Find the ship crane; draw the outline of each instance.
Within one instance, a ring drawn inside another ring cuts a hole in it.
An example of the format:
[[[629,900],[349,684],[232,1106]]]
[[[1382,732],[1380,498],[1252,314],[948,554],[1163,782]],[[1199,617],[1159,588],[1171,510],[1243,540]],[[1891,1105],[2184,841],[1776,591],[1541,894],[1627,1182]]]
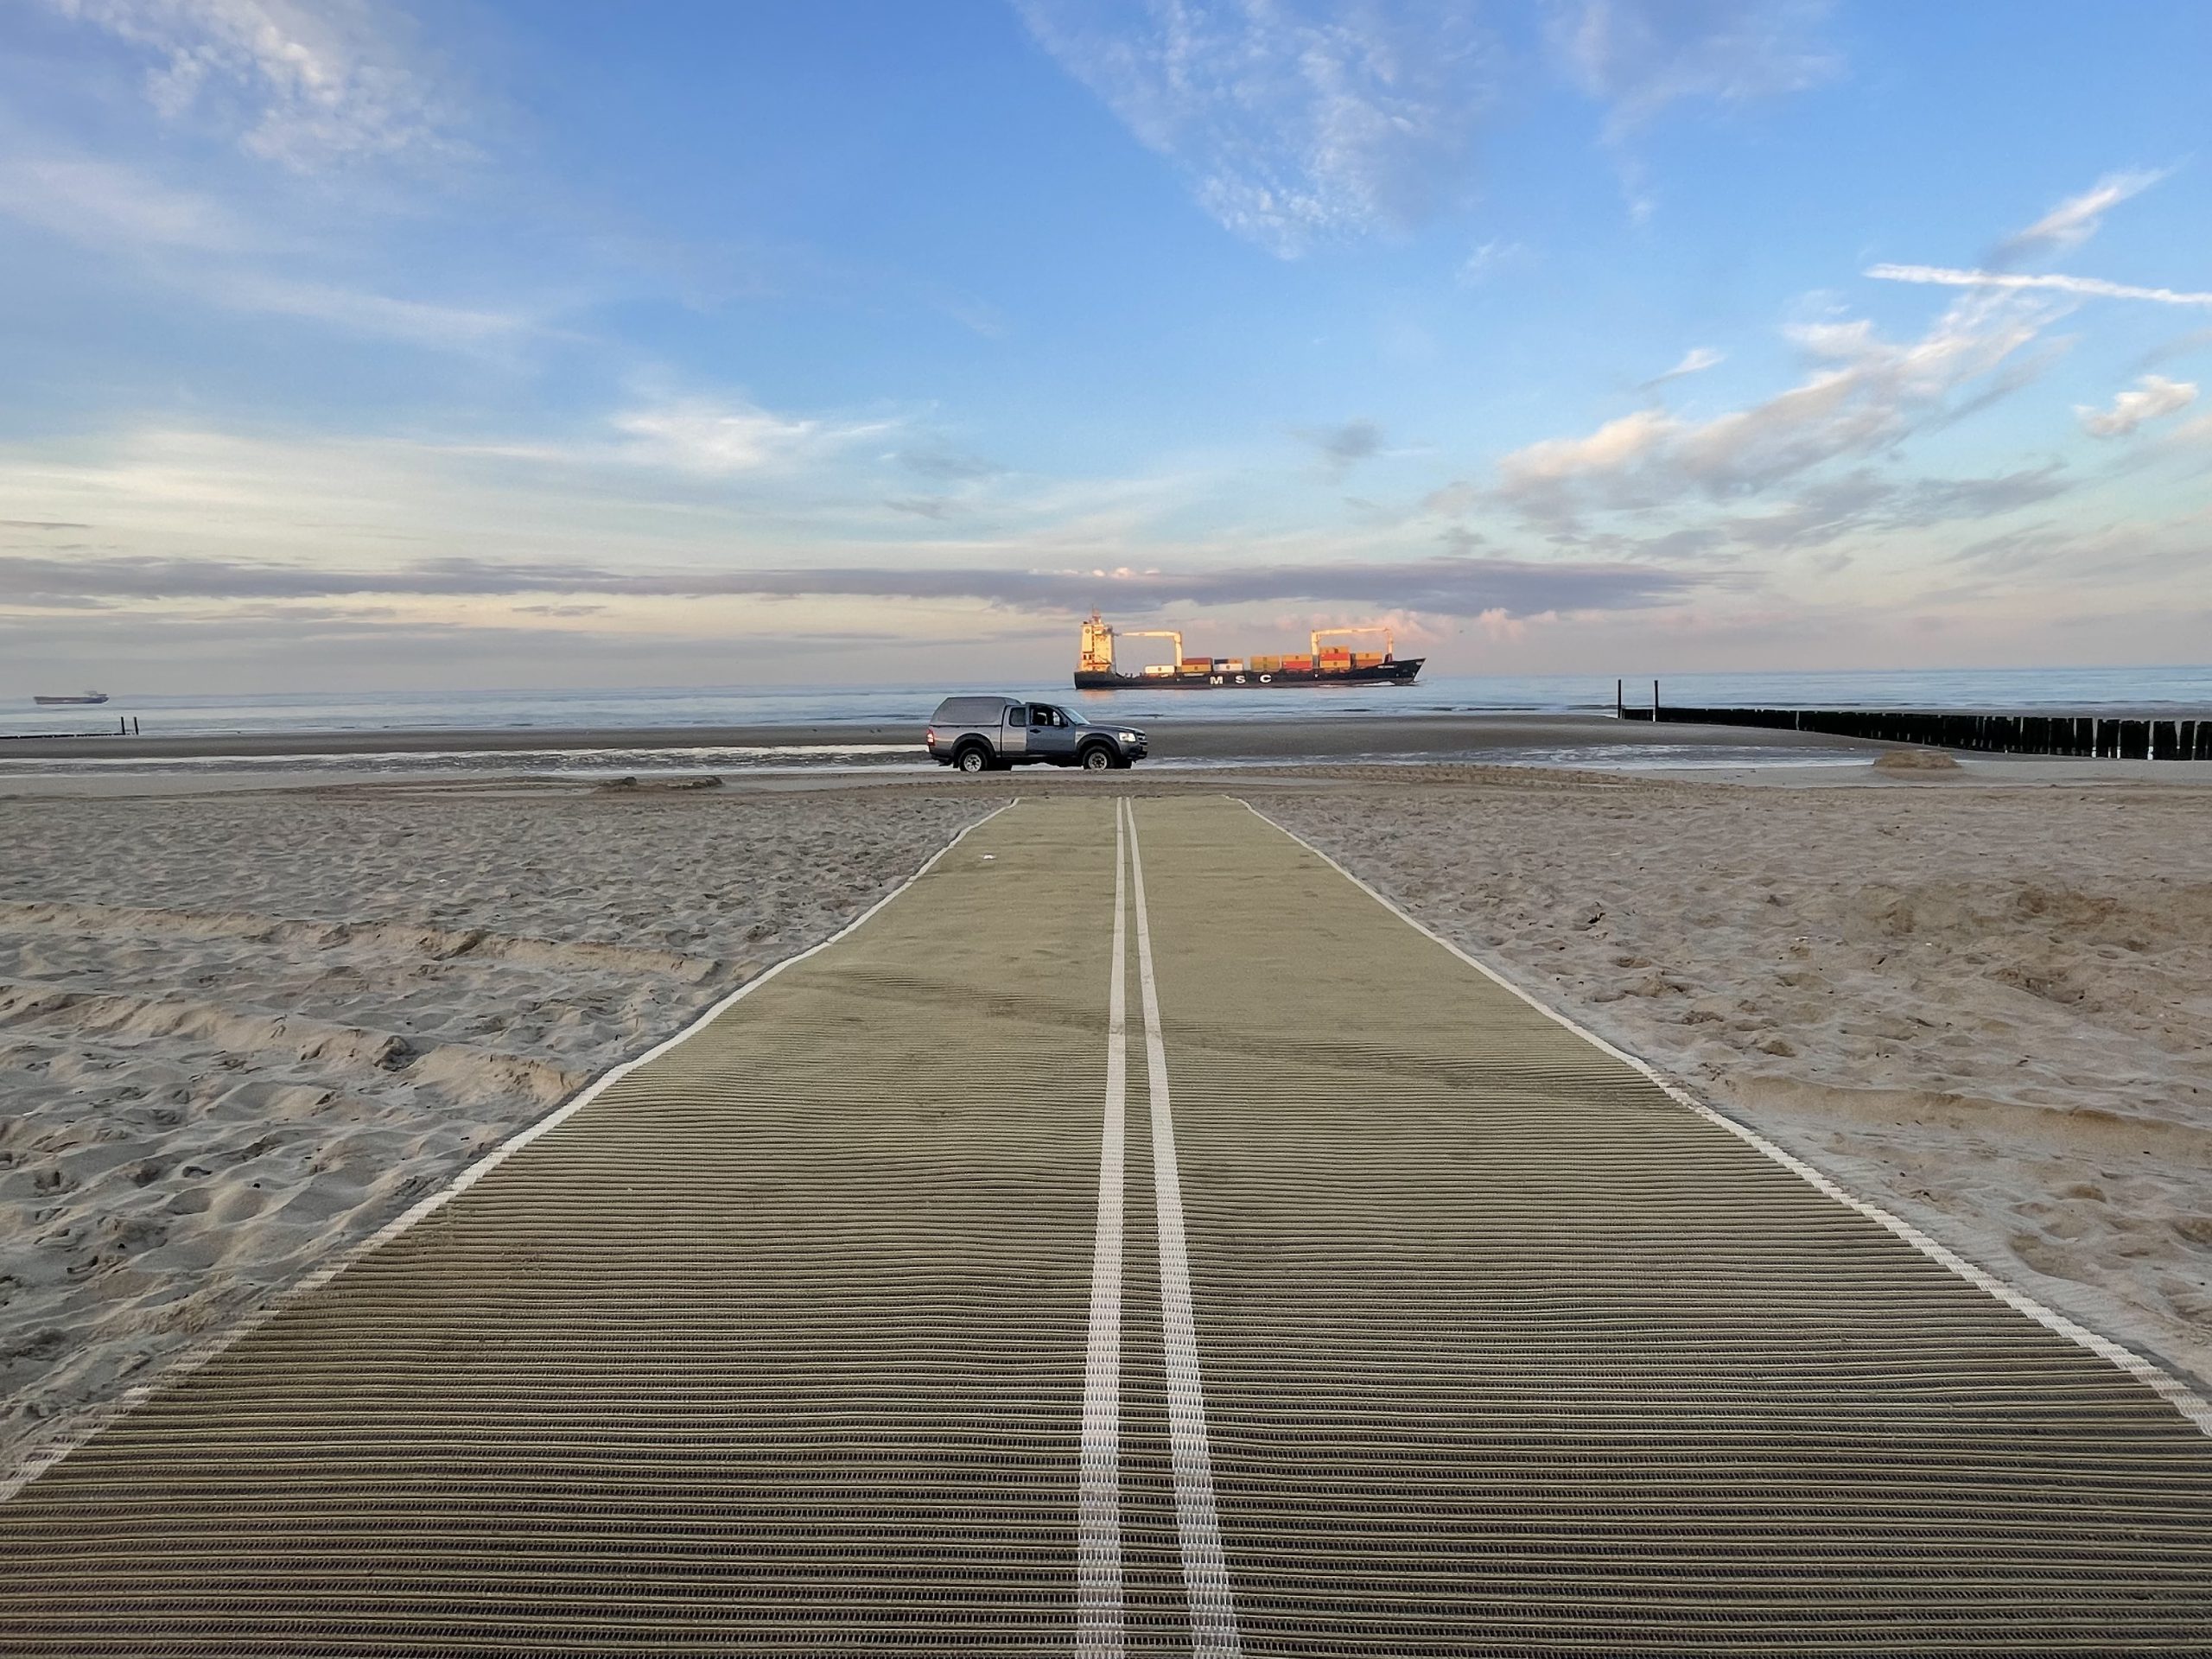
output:
[[[1184,659],[1183,634],[1178,630],[1122,630],[1118,632],[1110,625],[1105,624],[1100,613],[1095,611],[1084,625],[1079,664],[1082,669],[1109,672],[1116,671],[1115,652],[1116,638],[1162,638],[1173,641],[1174,662],[1179,666]]]
[[[1324,637],[1382,632],[1385,637],[1385,660],[1395,658],[1395,635],[1389,627],[1377,625],[1363,626],[1331,628],[1313,631],[1311,635],[1311,649],[1318,661],[1320,654],[1320,641]]]

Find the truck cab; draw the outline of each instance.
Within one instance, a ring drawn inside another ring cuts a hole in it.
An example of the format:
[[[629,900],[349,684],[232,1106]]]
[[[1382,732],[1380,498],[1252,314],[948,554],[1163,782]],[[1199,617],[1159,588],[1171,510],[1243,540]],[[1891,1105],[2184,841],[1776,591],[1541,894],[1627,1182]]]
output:
[[[1149,752],[1145,733],[1132,728],[1095,725],[1077,712],[1060,705],[1001,696],[957,696],[946,698],[937,709],[925,733],[925,748],[938,762],[971,774],[1027,764],[1047,764],[1100,771],[1127,767]]]

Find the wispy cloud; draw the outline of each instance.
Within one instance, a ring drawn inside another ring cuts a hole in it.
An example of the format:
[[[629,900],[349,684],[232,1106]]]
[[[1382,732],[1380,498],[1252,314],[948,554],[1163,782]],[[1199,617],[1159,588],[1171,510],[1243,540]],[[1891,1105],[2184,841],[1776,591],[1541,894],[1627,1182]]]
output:
[[[406,15],[370,0],[47,0],[53,10],[97,29],[148,61],[147,93],[162,115],[178,119],[192,113],[234,130],[246,150],[297,170],[380,157],[448,156],[460,152],[460,111],[442,77],[415,48]]]
[[[173,188],[128,167],[81,157],[29,156],[0,160],[0,213],[74,243],[111,251],[178,251],[233,252],[260,239],[228,207],[203,194]]]
[[[534,319],[519,311],[479,308],[408,299],[340,285],[257,275],[226,274],[209,277],[196,284],[207,296],[225,308],[256,315],[285,316],[325,323],[349,332],[436,347],[468,348],[516,336],[537,326]]]
[[[1493,99],[1494,53],[1466,8],[1434,0],[1382,0],[1343,7],[1262,0],[1016,0],[1033,37],[1123,122],[1139,141],[1185,170],[1201,206],[1227,229],[1289,259],[1321,241],[1414,226],[1469,188],[1479,126]]]
[[[1649,391],[1675,380],[1709,370],[1725,360],[1725,355],[1718,350],[1704,347],[1691,348],[1672,368],[1640,384],[1638,390]]]
[[[1741,103],[1802,91],[1836,76],[1841,60],[1820,38],[1828,9],[1824,0],[1580,0],[1553,6],[1552,41],[1569,74],[1590,96],[1609,105],[1611,133],[1618,137],[1672,104],[1694,98]]]
[[[2099,229],[2105,212],[2163,180],[2164,171],[2137,170],[2108,175],[2088,190],[2061,202],[2041,219],[2003,241],[1991,252],[1991,264],[2000,266],[2080,245]]]
[[[1868,268],[1863,275],[1876,280],[1963,288],[2051,291],[2083,296],[2125,299],[2191,307],[2212,306],[2212,292],[2177,290],[2119,283],[2099,278],[2051,273],[2030,274],[1996,270],[1967,270],[1915,264],[1878,264]]]
[[[971,601],[1008,609],[1065,615],[1102,605],[1125,613],[1261,602],[1359,603],[1451,615],[1642,608],[1675,601],[1702,579],[1650,565],[1448,558],[1413,561],[1257,564],[1186,571],[905,567],[628,571],[588,564],[440,559],[388,570],[339,570],[219,559],[110,558],[91,561],[29,557],[0,559],[0,601],[44,604],[91,596],[105,600],[326,600],[373,595],[464,597],[550,594],[685,599],[733,595],[761,598],[849,597]]]
[[[1501,270],[1527,258],[1529,251],[1521,242],[1493,238],[1478,245],[1459,267],[1455,278],[1461,287],[1478,287]]]
[[[1381,429],[1370,420],[1356,419],[1335,427],[1300,431],[1297,435],[1313,447],[1319,453],[1331,477],[1340,480],[1357,464],[1376,454],[1383,440]]]
[[[446,349],[474,350],[542,327],[540,319],[518,308],[464,306],[392,295],[355,284],[283,273],[317,264],[320,251],[306,238],[274,233],[211,196],[173,188],[141,169],[87,158],[48,156],[0,160],[0,213],[105,257],[105,270],[134,270],[152,283],[233,313],[320,321],[348,333]]]
[[[2176,381],[2156,374],[2141,376],[2135,388],[2120,392],[2108,410],[2077,405],[2074,410],[2085,431],[2098,438],[2113,438],[2129,435],[2148,422],[2177,413],[2195,403],[2199,391],[2194,383]]]
[[[611,424],[623,437],[613,453],[623,461],[711,477],[785,469],[861,441],[879,437],[899,426],[895,420],[840,421],[781,415],[750,404],[696,397],[636,408],[615,415]]]
[[[1771,489],[1833,460],[1880,452],[1945,411],[1953,393],[1998,370],[2036,338],[2044,320],[2040,314],[2001,298],[1974,296],[1960,301],[1919,340],[1896,344],[1881,339],[1864,322],[1819,325],[1794,332],[1815,365],[1797,385],[1761,403],[1702,422],[1686,421],[1659,409],[1641,410],[1606,423],[1584,436],[1548,439],[1510,452],[1499,461],[1497,494],[1537,523],[1563,526],[1583,509],[1643,509],[1688,498],[1725,499]]]

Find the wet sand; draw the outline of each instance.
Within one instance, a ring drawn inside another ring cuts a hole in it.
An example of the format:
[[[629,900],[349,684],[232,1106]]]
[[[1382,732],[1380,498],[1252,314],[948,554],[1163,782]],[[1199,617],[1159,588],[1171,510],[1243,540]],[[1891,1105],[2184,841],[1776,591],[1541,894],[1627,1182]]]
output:
[[[1136,726],[1147,733],[1154,758],[1211,760],[1382,756],[1429,757],[1588,747],[1878,753],[1882,746],[1811,734],[1618,721],[1608,715],[1548,714],[1319,713],[1310,718],[1220,719],[1134,708],[1110,713],[1114,722]],[[463,731],[430,730],[14,740],[0,746],[0,761],[170,760],[447,754],[518,755],[556,752],[786,749],[824,751],[911,747],[913,760],[927,759],[921,742],[926,714],[910,723]],[[1103,725],[1109,715],[1085,709],[1085,715]]]

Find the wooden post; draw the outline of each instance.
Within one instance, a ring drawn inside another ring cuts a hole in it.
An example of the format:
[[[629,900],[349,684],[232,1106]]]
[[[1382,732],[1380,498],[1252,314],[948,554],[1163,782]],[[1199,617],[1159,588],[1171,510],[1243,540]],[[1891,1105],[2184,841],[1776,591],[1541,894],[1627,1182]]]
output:
[[[1658,723],[1660,717],[1660,686],[1658,679],[1655,677],[1653,683],[1652,707],[1652,719],[1655,724]]]
[[[1616,690],[1616,719],[1623,718],[1624,709],[1624,680],[1617,677]]]

